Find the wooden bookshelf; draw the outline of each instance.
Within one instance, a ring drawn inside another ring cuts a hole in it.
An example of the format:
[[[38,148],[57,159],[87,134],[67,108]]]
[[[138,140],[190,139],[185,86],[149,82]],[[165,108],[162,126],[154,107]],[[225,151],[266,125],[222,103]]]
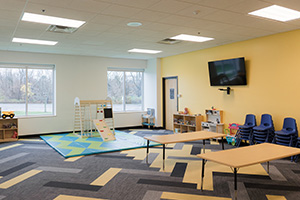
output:
[[[8,119],[0,119],[0,142],[18,141],[18,119],[16,118],[11,119],[7,118]]]
[[[174,114],[173,117],[173,132],[176,133],[180,133],[191,132],[200,131],[201,129],[202,116],[200,115],[190,115],[178,114]]]

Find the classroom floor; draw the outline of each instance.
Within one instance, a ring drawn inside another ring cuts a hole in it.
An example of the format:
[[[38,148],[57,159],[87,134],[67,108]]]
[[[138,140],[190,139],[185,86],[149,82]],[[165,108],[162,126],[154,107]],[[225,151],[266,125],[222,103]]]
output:
[[[18,142],[0,143],[0,200],[13,199],[63,200],[67,199],[78,200],[98,200],[102,199],[119,200],[158,200],[167,199],[228,200],[233,196],[233,176],[230,168],[209,161],[206,166],[204,185],[204,191],[200,192],[200,172],[202,161],[195,156],[202,151],[202,141],[172,144],[167,145],[166,154],[167,158],[165,172],[162,168],[162,147],[155,147],[150,149],[149,160],[149,165],[145,163],[146,148],[111,153],[69,158],[65,159],[38,137],[20,139]],[[238,199],[253,200],[267,199],[272,200],[295,200],[300,199],[300,162],[292,163],[288,158],[270,162],[270,175],[266,174],[265,165],[257,165],[240,169],[238,177]],[[155,130],[139,129],[137,130],[127,130],[127,132],[140,136],[159,134],[171,134],[172,132],[164,130]],[[221,145],[216,141],[206,142],[206,151],[221,151]],[[234,147],[225,143],[225,150]]]

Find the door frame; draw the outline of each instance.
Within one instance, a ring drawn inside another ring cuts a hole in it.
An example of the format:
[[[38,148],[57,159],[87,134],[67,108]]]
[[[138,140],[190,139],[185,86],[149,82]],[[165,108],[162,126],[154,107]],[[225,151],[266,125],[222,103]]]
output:
[[[177,83],[177,95],[176,93],[177,101],[177,112],[178,110],[178,106],[179,102],[178,95],[178,76],[172,76],[168,77],[163,77],[162,80],[162,96],[163,102],[162,102],[163,118],[163,127],[165,130],[166,126],[166,98],[165,96],[166,92],[165,88],[166,84],[165,81],[169,79],[176,79]]]

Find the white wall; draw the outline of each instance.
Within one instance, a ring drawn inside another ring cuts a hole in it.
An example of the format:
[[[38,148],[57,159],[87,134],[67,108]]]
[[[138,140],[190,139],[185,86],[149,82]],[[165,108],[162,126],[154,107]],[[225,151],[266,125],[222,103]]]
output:
[[[148,59],[147,69],[145,69],[144,78],[144,83],[145,81],[144,88],[144,105],[145,109],[150,108],[155,108],[156,126],[160,127],[162,123],[161,122],[161,98],[160,91],[161,93],[160,68],[160,59],[150,59],[149,61]]]
[[[43,64],[55,64],[56,68],[56,116],[50,117],[39,117],[19,118],[19,135],[27,135],[44,133],[63,132],[73,130],[73,125],[74,113],[73,106],[74,98],[78,97],[83,100],[101,99],[105,99],[107,95],[107,67],[140,68],[147,68],[147,61],[143,60],[123,59],[96,57],[63,55],[19,52],[0,51],[0,62],[22,63]],[[137,112],[133,113],[115,113],[115,127],[134,126],[139,126],[141,123],[141,113]]]

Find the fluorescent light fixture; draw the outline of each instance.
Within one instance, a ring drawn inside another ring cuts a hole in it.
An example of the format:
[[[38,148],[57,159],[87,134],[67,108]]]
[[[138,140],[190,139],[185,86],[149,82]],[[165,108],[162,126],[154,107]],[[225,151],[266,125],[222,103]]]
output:
[[[128,52],[141,53],[156,54],[161,52],[163,51],[155,50],[151,50],[143,49],[139,49],[133,48],[135,49],[128,50]]]
[[[86,22],[84,21],[75,20],[69,19],[56,17],[43,15],[36,14],[30,13],[25,12],[22,18],[22,21],[26,21],[39,23],[55,25],[71,27],[78,28]]]
[[[200,36],[196,36],[184,34],[182,34],[172,37],[171,38],[171,39],[180,40],[186,41],[199,42],[203,42],[215,39],[213,38],[206,37]]]
[[[300,12],[298,11],[283,7],[277,5],[274,5],[264,8],[248,13],[248,14],[266,18],[280,21],[284,22],[300,18]]]
[[[12,42],[19,43],[37,44],[44,45],[55,45],[59,42],[56,41],[52,41],[40,40],[29,39],[21,38],[13,38]]]

